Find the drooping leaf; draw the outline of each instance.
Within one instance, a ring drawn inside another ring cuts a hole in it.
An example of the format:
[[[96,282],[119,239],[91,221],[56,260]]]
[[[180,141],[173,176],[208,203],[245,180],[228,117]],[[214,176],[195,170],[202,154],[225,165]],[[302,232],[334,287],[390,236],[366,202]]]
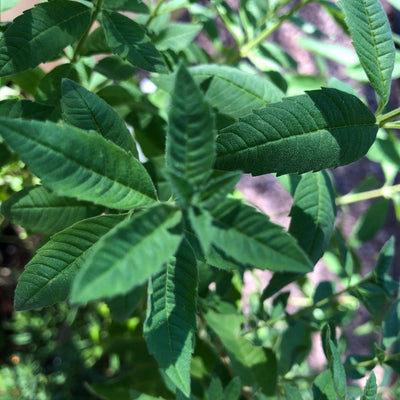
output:
[[[386,104],[389,96],[391,81],[391,77],[395,60],[395,49],[390,26],[385,12],[379,0],[341,0],[339,3],[344,13],[346,22],[353,40],[353,45],[359,57],[360,62],[372,85],[380,98],[380,110]]]
[[[137,308],[146,291],[145,285],[136,287],[126,294],[116,296],[106,301],[111,313],[112,317],[117,321],[123,324],[127,318],[128,319]]]
[[[80,271],[73,284],[71,298],[74,303],[81,303],[105,297],[112,297],[127,293],[135,287],[144,284],[150,276],[160,271],[174,254],[182,239],[181,226],[181,212],[165,204],[159,204],[139,212],[119,224],[100,240],[96,249]]]
[[[377,394],[377,389],[376,378],[374,373],[373,370],[370,374],[368,379],[364,388],[363,394],[360,399],[361,400],[376,400]]]
[[[182,65],[179,69],[176,77],[175,86],[171,99],[171,108],[169,112],[169,126],[167,134],[166,149],[166,164],[170,175],[172,174],[186,183],[189,189],[195,190],[197,188],[202,186],[210,175],[215,155],[215,141],[214,118],[209,106],[205,101],[201,92],[184,66]]]
[[[16,120],[1,118],[0,123],[2,136],[8,145],[14,150],[36,175],[42,179],[42,183],[56,193],[63,196],[74,197],[81,200],[91,201],[97,204],[116,209],[130,209],[154,203],[156,196],[154,187],[148,174],[140,162],[116,145],[94,132],[88,132],[69,126],[61,126],[48,122]]]
[[[232,369],[237,376],[239,376],[243,385],[254,386],[259,387],[264,394],[269,395],[274,395],[275,391],[277,376],[277,361],[274,353],[269,349],[254,346],[244,338],[240,336],[240,325],[246,321],[244,316],[229,314],[222,314],[209,310],[204,316],[208,325],[219,337],[229,357]]]
[[[11,26],[7,29],[0,41],[0,76],[4,76],[9,75],[35,67],[41,63],[57,57],[64,48],[73,43],[81,37],[87,28],[90,20],[91,9],[76,1],[60,0],[56,2],[48,2],[37,5],[33,8],[26,11],[21,15],[15,19]]]
[[[19,279],[15,294],[14,306],[18,310],[29,310],[48,306],[67,299],[73,280],[90,253],[103,235],[124,219],[127,215],[104,215],[81,221],[63,231],[56,234],[43,246],[26,266],[24,271]]]
[[[157,72],[164,73],[168,72],[166,65],[163,58],[146,34],[145,30],[138,24],[129,18],[116,12],[110,12],[104,10],[99,17],[100,22],[104,30],[106,39],[108,44],[114,53],[125,59],[134,65],[151,72]]]
[[[291,220],[289,228],[289,233],[295,237],[302,248],[309,256],[314,265],[323,254],[333,233],[336,214],[335,197],[331,181],[326,171],[311,173],[304,174],[296,189],[293,204],[290,212]]]
[[[10,99],[0,101],[0,117],[19,118],[45,120],[50,117],[50,116],[53,111],[53,107],[47,105],[34,102],[28,100]]]
[[[186,396],[190,396],[190,364],[194,342],[194,332],[196,328],[196,303],[198,275],[196,261],[192,250],[187,241],[182,241],[175,257],[175,261],[170,263],[151,279],[149,285],[149,293],[147,315],[144,327],[144,335],[150,352],[157,360],[159,367],[163,369],[172,381]]]
[[[292,172],[300,172],[315,171],[347,164],[355,161],[364,156],[375,139],[377,128],[375,116],[357,97],[335,89],[323,88],[322,90],[310,91],[306,94],[285,99],[281,102],[268,105],[243,118],[238,122],[222,130],[217,139],[217,153],[216,168],[227,170],[236,170],[239,165],[241,169],[254,175],[276,172],[280,175]]]
[[[74,81],[67,79],[63,79],[62,84],[62,94],[61,105],[64,119],[70,124],[85,130],[95,130],[105,138],[113,142],[122,148],[137,156],[137,151],[136,146],[124,122],[114,109],[103,100]]]
[[[276,271],[308,272],[312,270],[312,266],[308,258],[296,243],[295,239],[283,231],[283,228],[270,222],[268,217],[240,201],[232,199],[226,199],[208,214],[205,210],[197,210],[191,218],[192,226],[195,230],[206,254],[211,244],[230,258],[241,264],[265,270],[270,269]]]
[[[47,234],[52,234],[61,230],[79,221],[99,214],[103,212],[103,208],[94,205],[90,203],[82,202],[69,198],[59,196],[51,192],[42,186],[38,186],[25,189],[13,195],[1,204],[1,213],[15,224],[20,225],[34,232],[39,232]]]

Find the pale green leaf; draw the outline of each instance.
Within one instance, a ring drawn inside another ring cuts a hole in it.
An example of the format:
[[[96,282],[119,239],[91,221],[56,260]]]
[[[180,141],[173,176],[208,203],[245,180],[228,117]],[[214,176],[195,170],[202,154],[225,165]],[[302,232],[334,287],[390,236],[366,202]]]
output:
[[[62,94],[61,105],[65,121],[70,124],[85,130],[94,130],[101,134],[104,138],[108,139],[127,151],[130,151],[133,155],[137,156],[137,151],[136,146],[124,122],[114,109],[110,106],[102,99],[74,81],[67,79],[63,79],[62,84]]]
[[[331,181],[329,176],[326,171],[312,173],[310,172],[302,176],[295,192],[293,204],[290,212],[291,220],[289,228],[289,233],[295,237],[302,248],[309,256],[311,261],[315,264],[323,254],[333,233],[336,214],[335,197]]]
[[[360,62],[368,77],[371,84],[374,88],[380,98],[380,109],[386,104],[390,93],[391,77],[393,70],[395,59],[395,49],[390,26],[385,12],[379,0],[341,0],[339,3],[344,13],[346,22],[353,40],[353,45],[359,57]]]
[[[67,299],[73,280],[90,253],[96,245],[101,237],[127,216],[125,215],[104,215],[81,221],[69,228],[56,234],[43,246],[26,266],[25,270],[18,280],[14,301],[16,310],[29,310],[48,306]]]
[[[147,36],[143,27],[124,15],[114,12],[103,11],[100,15],[99,19],[105,33],[106,40],[113,52],[134,65],[148,71],[164,73],[168,72],[166,65],[162,56]]]
[[[1,204],[1,213],[15,224],[20,225],[29,230],[48,234],[52,234],[65,228],[80,220],[95,216],[103,212],[103,208],[94,205],[90,203],[81,202],[70,198],[58,196],[41,186],[28,188],[14,194]]]
[[[73,43],[83,35],[89,23],[90,19],[91,9],[75,1],[60,0],[56,2],[48,2],[37,5],[33,8],[26,11],[21,15],[15,19],[11,26],[7,29],[0,41],[0,76],[4,76],[9,75],[35,67],[41,63],[57,57],[64,48]]]
[[[313,390],[313,400],[337,400],[337,396],[335,390],[332,378],[330,371],[327,370],[318,376],[313,383],[312,392]]]
[[[143,165],[130,154],[96,133],[84,131],[71,126],[61,126],[48,122],[16,120],[0,118],[1,134],[6,142],[21,158],[29,167],[31,171],[42,179],[42,184],[60,195],[93,202],[97,204],[116,209],[130,209],[154,203],[156,196],[153,184]]]
[[[360,399],[361,400],[376,400],[377,396],[377,387],[375,374],[372,370],[371,372],[364,388],[363,394]]]
[[[169,125],[167,134],[166,155],[166,164],[168,169],[176,176],[186,181],[189,187],[194,188],[201,187],[210,175],[215,155],[215,137],[214,120],[212,112],[209,106],[205,101],[201,92],[184,66],[181,66],[178,71],[175,82],[175,87],[171,97],[171,107],[169,113]]]
[[[177,52],[184,50],[195,38],[202,28],[202,25],[179,23],[170,23],[163,29],[157,32],[157,34],[154,39],[153,42],[160,51],[171,50]]]
[[[209,310],[204,316],[208,325],[219,337],[228,354],[230,361],[231,367],[236,376],[239,376],[243,385],[254,386],[259,387],[264,394],[269,395],[275,394],[275,390],[277,375],[277,363],[275,355],[271,350],[254,346],[241,336],[240,326],[246,322],[245,317],[240,315],[226,314],[222,314]]]
[[[312,266],[307,256],[298,245],[295,239],[282,230],[283,228],[270,222],[268,217],[240,201],[232,199],[227,199],[208,213],[204,210],[198,210],[198,214],[192,217],[192,226],[198,236],[206,255],[211,244],[238,263],[264,270],[302,272],[306,273],[312,271]]]
[[[16,6],[20,1],[21,0],[2,0],[0,3],[0,12],[3,12],[8,10]]]
[[[74,303],[81,303],[105,297],[112,297],[127,293],[135,287],[144,284],[150,276],[160,271],[174,254],[182,239],[181,226],[181,212],[165,204],[159,204],[139,212],[119,224],[100,240],[99,244],[76,278],[72,288],[71,298]]]
[[[0,116],[4,117],[13,118],[21,118],[30,119],[45,120],[50,117],[50,116],[53,111],[53,107],[44,104],[33,102],[29,100],[8,99],[6,100],[0,101]]]
[[[274,172],[278,174],[313,171],[349,164],[364,156],[375,139],[378,128],[373,113],[355,96],[333,89],[323,88],[322,90],[310,91],[306,94],[285,99],[281,102],[267,105],[221,131],[217,139],[217,153],[216,168],[227,170],[241,169],[254,175],[259,175]]]
[[[196,328],[196,303],[198,275],[196,259],[188,242],[183,241],[176,254],[175,261],[169,263],[157,274],[151,278],[149,284],[147,317],[144,326],[144,334],[150,353],[154,355],[159,365],[173,382],[186,396],[190,396],[190,365],[194,342],[194,332]]]

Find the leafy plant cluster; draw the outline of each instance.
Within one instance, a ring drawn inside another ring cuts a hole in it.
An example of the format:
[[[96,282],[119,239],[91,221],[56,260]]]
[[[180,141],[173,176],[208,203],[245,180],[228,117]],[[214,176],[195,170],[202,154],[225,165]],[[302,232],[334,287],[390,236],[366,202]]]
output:
[[[374,112],[349,84],[334,79],[324,82],[324,59],[335,56],[315,39],[323,33],[312,27],[313,34],[302,44],[318,56],[323,87],[305,91],[293,58],[274,43],[265,40],[286,21],[307,27],[296,12],[310,2],[242,0],[237,11],[222,0],[213,0],[206,4],[184,0],[159,1],[95,0],[91,1],[51,0],[29,9],[10,23],[2,24],[0,43],[0,76],[8,96],[0,102],[1,163],[4,177],[24,162],[32,175],[20,182],[37,183],[13,194],[0,205],[3,216],[32,233],[44,233],[43,243],[20,276],[15,294],[15,310],[34,310],[67,301],[73,308],[98,300],[124,328],[136,321],[124,345],[134,359],[127,361],[113,340],[108,341],[104,351],[115,365],[113,379],[105,382],[97,376],[85,378],[92,393],[107,399],[316,399],[338,400],[386,398],[378,389],[373,368],[383,366],[384,376],[378,383],[384,387],[399,370],[399,313],[398,286],[389,273],[396,246],[392,237],[381,250],[374,269],[365,276],[354,250],[378,232],[391,203],[399,216],[399,185],[394,184],[400,163],[400,148],[394,130],[399,127],[400,110],[387,107],[397,52],[387,16],[378,0],[316,1],[352,39],[355,51],[340,49],[349,72],[374,87],[378,106]],[[254,175],[275,174],[293,198],[288,232],[232,193],[243,172]],[[385,176],[384,187],[374,188],[376,181],[369,179],[353,193],[337,198],[329,169],[355,162],[367,154],[372,160],[380,162]],[[362,303],[370,314],[370,322],[357,330],[374,338],[370,354],[346,354],[345,330]],[[336,207],[370,198],[379,198],[361,218],[347,241],[335,225]],[[250,296],[251,310],[247,316],[240,301],[245,271],[272,270],[273,276],[259,297]],[[325,281],[312,288],[307,276],[321,257],[336,274],[338,282]],[[315,335],[321,335],[327,370],[315,371],[307,361]],[[285,287],[296,281],[309,303],[291,314],[286,309],[292,297]],[[217,16],[235,42],[230,48],[221,40]],[[205,35],[214,47],[208,52],[194,41],[198,34]],[[56,60],[59,64],[46,73],[40,64]],[[182,14],[191,22],[177,22],[176,15]],[[361,386],[354,382],[367,375],[367,382]],[[145,89],[152,81],[153,91]]]

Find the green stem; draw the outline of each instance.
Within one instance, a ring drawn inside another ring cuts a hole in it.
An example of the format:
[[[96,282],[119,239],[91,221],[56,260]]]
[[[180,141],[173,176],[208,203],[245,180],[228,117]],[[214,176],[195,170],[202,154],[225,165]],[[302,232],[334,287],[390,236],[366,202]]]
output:
[[[336,205],[340,206],[353,203],[362,201],[376,198],[381,197],[389,198],[393,196],[393,194],[400,192],[400,184],[392,186],[384,186],[378,189],[368,191],[360,193],[352,193],[336,198]]]
[[[396,121],[394,122],[388,122],[383,125],[382,128],[389,129],[400,129],[400,121]]]
[[[382,127],[385,123],[393,120],[400,117],[400,107],[385,114],[379,115],[376,117],[379,127]]]
[[[97,18],[97,17],[101,10],[103,2],[103,0],[98,0],[95,4],[95,6],[91,16],[91,19],[88,27],[85,32],[80,39],[74,50],[73,57],[72,55],[71,63],[75,63],[79,58],[80,56],[79,54],[82,46],[88,36],[93,25]]]
[[[264,29],[257,37],[253,39],[243,46],[240,50],[240,57],[244,58],[253,48],[258,46],[261,43],[271,34],[279,28],[282,23],[290,18],[301,8],[308,3],[313,0],[301,0],[297,5],[292,8],[289,12],[283,15],[272,25]]]
[[[152,20],[156,17],[157,17],[158,12],[160,8],[164,2],[166,0],[159,0],[159,1],[155,7],[150,14],[145,24],[147,26],[149,25]]]

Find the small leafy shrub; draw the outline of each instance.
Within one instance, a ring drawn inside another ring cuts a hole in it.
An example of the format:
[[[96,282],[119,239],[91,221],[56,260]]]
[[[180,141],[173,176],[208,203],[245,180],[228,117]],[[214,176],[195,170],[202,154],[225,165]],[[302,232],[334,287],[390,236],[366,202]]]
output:
[[[398,185],[393,185],[400,163],[400,148],[393,130],[399,127],[400,110],[387,107],[397,52],[386,14],[378,0],[316,1],[354,41],[349,71],[374,88],[378,105],[375,113],[349,85],[336,79],[296,95],[290,95],[301,80],[292,57],[266,39],[287,20],[305,26],[296,13],[309,2],[241,0],[237,12],[222,0],[206,4],[189,1],[151,2],[103,0],[84,1],[54,0],[37,5],[2,27],[0,46],[0,77],[15,95],[0,102],[0,126],[2,163],[7,169],[19,158],[41,182],[15,193],[1,204],[4,217],[32,232],[44,233],[45,239],[19,279],[15,295],[15,310],[33,310],[61,302],[81,306],[93,301],[104,301],[116,321],[124,322],[134,314],[138,329],[124,344],[109,343],[105,351],[121,360],[125,351],[133,354],[131,368],[121,368],[113,379],[105,382],[87,375],[86,387],[103,398],[118,399],[341,399],[376,399],[379,394],[373,367],[383,366],[383,385],[390,383],[392,373],[399,373],[399,305],[396,282],[390,276],[395,239],[386,242],[371,273],[363,274],[354,250],[378,232],[391,201],[399,216]],[[276,174],[293,197],[288,232],[232,193],[243,172],[255,175]],[[369,191],[358,187],[357,193],[337,198],[328,169],[350,164],[367,155],[381,163],[385,177],[385,187]],[[357,331],[370,334],[375,342],[369,354],[347,354],[344,332],[361,304],[370,312],[370,323]],[[381,197],[360,220],[348,241],[335,226],[336,206],[368,198]],[[250,296],[250,311],[245,315],[241,299],[244,273],[256,269],[274,272],[261,296]],[[336,273],[338,282],[325,281],[311,288],[307,275],[322,256]],[[327,369],[317,371],[306,361],[316,334],[321,335]],[[289,313],[290,296],[285,286],[296,281],[309,303]],[[217,15],[235,42],[230,48],[220,39]],[[326,55],[314,32],[305,45],[321,57]],[[208,53],[193,40],[202,31],[215,48]],[[56,60],[60,63],[46,73],[39,64]],[[176,22],[175,16],[181,12],[190,23]],[[366,382],[358,386],[357,380],[367,375]],[[396,384],[390,390],[396,395]]]

